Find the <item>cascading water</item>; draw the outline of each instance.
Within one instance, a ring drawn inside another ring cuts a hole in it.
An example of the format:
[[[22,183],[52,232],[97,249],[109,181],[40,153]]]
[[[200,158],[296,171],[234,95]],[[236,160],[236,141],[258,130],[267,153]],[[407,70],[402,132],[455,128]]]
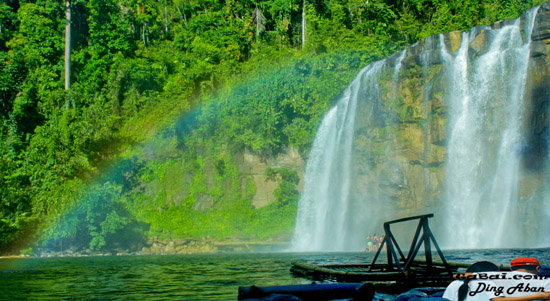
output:
[[[467,248],[510,247],[519,247],[522,241],[517,235],[516,214],[518,207],[518,183],[522,134],[523,101],[530,48],[530,36],[536,10],[527,12],[527,21],[530,26],[525,30],[526,38],[524,43],[520,26],[520,19],[498,30],[489,31],[491,40],[486,53],[473,59],[469,57],[468,49],[469,35],[464,32],[461,46],[454,57],[444,51],[445,65],[449,66],[448,71],[448,78],[454,82],[448,95],[451,110],[449,127],[451,131],[449,136],[445,199],[447,223],[447,236],[452,238],[445,241],[445,246]]]
[[[334,251],[343,250],[350,238],[350,234],[346,229],[349,217],[354,213],[349,212],[350,190],[351,181],[352,148],[355,118],[358,99],[371,92],[370,87],[380,72],[383,62],[377,62],[366,67],[346,90],[336,106],[331,109],[325,117],[318,130],[306,169],[304,190],[300,199],[293,242],[294,249],[298,251]]]
[[[485,26],[475,28],[459,37],[460,45],[453,46],[445,35],[432,36],[424,41],[416,60],[422,71],[416,74],[404,52],[391,59],[379,61],[366,67],[346,90],[343,96],[324,118],[318,130],[306,169],[304,190],[300,199],[292,248],[297,251],[356,251],[364,248],[364,238],[380,226],[382,220],[435,211],[438,221],[434,231],[445,248],[525,247],[525,243],[548,243],[549,239],[526,239],[519,233],[533,227],[539,235],[548,236],[548,227],[540,226],[541,221],[524,219],[550,217],[550,210],[543,204],[550,196],[542,190],[527,196],[521,196],[522,158],[526,129],[524,102],[528,74],[532,31],[537,9],[532,9],[513,22],[509,22],[495,29]],[[444,104],[446,111],[445,137],[435,137],[439,125],[434,119],[434,99]],[[407,88],[402,79],[410,76],[409,85],[420,77],[421,89]],[[472,51],[472,45],[478,37],[485,35],[486,44]],[[421,104],[417,110],[404,100],[413,97],[420,99]],[[418,123],[417,131],[406,128],[409,123]],[[545,179],[550,179],[550,163],[545,169]]]

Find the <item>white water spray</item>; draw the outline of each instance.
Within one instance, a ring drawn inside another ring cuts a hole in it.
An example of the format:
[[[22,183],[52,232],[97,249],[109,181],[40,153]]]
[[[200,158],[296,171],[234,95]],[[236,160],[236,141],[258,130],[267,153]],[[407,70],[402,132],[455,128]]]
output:
[[[464,32],[461,45],[454,57],[450,53],[445,53],[448,77],[453,83],[447,97],[452,109],[450,113],[448,155],[445,196],[447,227],[444,243],[446,247],[461,248],[519,247],[522,240],[517,234],[518,186],[519,170],[523,128],[523,106],[522,102],[525,90],[527,69],[530,50],[530,37],[536,9],[527,13],[528,23],[526,43],[522,38],[519,18],[514,24],[505,26],[498,30],[489,31],[491,41],[486,53],[471,60],[468,50],[469,34]]]

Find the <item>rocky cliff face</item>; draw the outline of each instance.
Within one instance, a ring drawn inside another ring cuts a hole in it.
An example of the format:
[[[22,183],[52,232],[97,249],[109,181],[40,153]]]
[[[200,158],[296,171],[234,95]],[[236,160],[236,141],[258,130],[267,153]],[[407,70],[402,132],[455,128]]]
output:
[[[448,135],[451,130],[448,125],[450,104],[444,100],[450,83],[442,80],[443,65],[442,46],[451,52],[456,52],[465,38],[469,38],[467,53],[472,60],[487,53],[491,38],[490,31],[511,24],[516,20],[507,20],[488,26],[480,26],[471,30],[468,36],[458,31],[431,37],[418,43],[403,53],[397,54],[388,60],[390,67],[381,84],[383,88],[382,103],[372,106],[363,106],[362,116],[366,116],[370,110],[380,111],[376,115],[386,118],[360,118],[355,135],[355,150],[358,163],[354,172],[357,176],[355,183],[360,188],[356,194],[376,194],[387,200],[388,207],[402,209],[402,213],[406,214],[433,207],[442,193],[445,175]],[[549,121],[548,112],[550,81],[549,65],[550,55],[550,3],[546,3],[538,9],[531,38],[529,63],[524,100],[523,116],[524,144],[521,155],[522,164],[527,170],[522,174],[521,195],[525,198],[541,187],[543,164],[548,158]],[[524,28],[528,18],[524,17],[520,20]],[[396,71],[400,75],[395,78]]]
[[[291,148],[287,148],[274,156],[259,155],[246,150],[241,153],[221,155],[219,160],[204,159],[199,163],[190,163],[183,158],[178,158],[154,172],[152,179],[145,186],[146,194],[153,199],[159,199],[158,204],[159,210],[173,206],[180,206],[186,202],[192,202],[192,208],[197,211],[205,211],[212,208],[221,195],[228,194],[236,186],[240,187],[239,195],[252,198],[251,205],[255,208],[261,208],[276,201],[275,192],[281,183],[282,179],[268,176],[268,169],[284,169],[297,172],[300,181],[294,187],[300,191],[303,187],[303,172],[305,168],[305,162],[298,150]]]
[[[506,20],[489,26],[481,26],[473,29],[467,34],[453,32],[429,38],[408,49],[405,53],[398,54],[387,61],[391,66],[385,80],[380,83],[383,87],[382,103],[375,109],[385,113],[386,119],[361,118],[360,125],[356,129],[356,141],[355,145],[358,161],[354,173],[357,174],[355,185],[361,188],[356,191],[357,195],[376,194],[384,201],[383,211],[398,211],[400,215],[439,210],[444,202],[445,179],[449,178],[446,169],[450,133],[454,130],[449,122],[451,106],[448,93],[455,83],[444,79],[445,50],[452,56],[458,56],[457,52],[463,43],[467,43],[467,60],[473,62],[487,54],[495,36],[492,31],[514,24],[515,20]],[[546,3],[538,9],[531,35],[530,51],[521,111],[521,145],[517,146],[520,160],[518,185],[519,203],[524,205],[527,199],[544,199],[544,188],[541,182],[546,179],[548,154],[549,125],[548,112],[549,90],[550,26],[550,3]],[[487,150],[496,149],[501,140],[488,138]],[[486,128],[500,126],[488,112]],[[520,21],[520,28],[528,28],[529,17],[523,15]],[[496,99],[493,104],[495,112],[506,105]],[[467,77],[473,77],[474,67],[468,66]],[[507,85],[509,79],[504,78],[509,72],[505,70],[503,84]],[[528,33],[522,32],[522,39],[528,38]],[[531,218],[535,217],[533,211],[523,210],[531,213]],[[364,110],[373,110],[368,105]]]
[[[453,32],[429,37],[406,50],[376,64],[377,71],[361,73],[349,88],[351,97],[341,99],[339,104],[357,102],[354,118],[351,169],[349,173],[352,183],[337,207],[342,212],[316,212],[317,217],[340,215],[341,219],[333,221],[334,225],[346,224],[339,233],[328,232],[318,235],[315,231],[327,223],[323,218],[302,217],[310,219],[298,231],[301,238],[319,237],[315,244],[323,251],[335,237],[345,237],[337,250],[358,248],[359,244],[348,243],[360,240],[371,231],[380,233],[379,225],[385,220],[433,211],[439,218],[434,228],[444,235],[459,231],[456,241],[446,241],[448,247],[499,247],[541,244],[537,236],[530,239],[518,238],[523,230],[543,234],[546,228],[540,221],[550,214],[545,205],[550,193],[543,183],[550,179],[548,119],[550,39],[550,2],[540,7],[529,10],[518,19],[505,20],[489,26],[479,26],[467,32]],[[311,203],[300,207],[316,211],[315,199],[323,196],[303,199]]]
[[[256,188],[256,192],[253,197],[252,204],[256,209],[267,205],[275,201],[275,191],[279,186],[279,180],[269,178],[267,174],[268,168],[283,168],[296,171],[300,177],[300,181],[295,189],[302,192],[303,184],[303,172],[305,168],[305,161],[297,150],[292,148],[288,148],[278,155],[270,157],[263,157],[245,150],[239,160],[239,169],[243,174],[248,176],[253,181]]]

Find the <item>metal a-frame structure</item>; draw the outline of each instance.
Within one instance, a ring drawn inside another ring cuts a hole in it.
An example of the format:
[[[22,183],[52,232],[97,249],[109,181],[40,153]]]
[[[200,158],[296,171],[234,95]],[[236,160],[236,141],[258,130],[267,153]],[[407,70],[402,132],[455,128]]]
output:
[[[433,212],[432,214],[421,215],[398,219],[386,222],[383,224],[385,235],[383,240],[370,266],[369,273],[374,266],[384,246],[387,245],[386,249],[387,255],[387,262],[386,271],[396,271],[406,273],[411,269],[414,260],[423,244],[424,247],[425,263],[426,273],[431,274],[435,273],[434,264],[432,257],[432,242],[442,262],[445,269],[452,277],[452,270],[445,258],[429,226],[428,219],[434,216]],[[400,223],[417,219],[419,220],[415,234],[410,246],[409,251],[406,258],[389,227],[393,224]]]

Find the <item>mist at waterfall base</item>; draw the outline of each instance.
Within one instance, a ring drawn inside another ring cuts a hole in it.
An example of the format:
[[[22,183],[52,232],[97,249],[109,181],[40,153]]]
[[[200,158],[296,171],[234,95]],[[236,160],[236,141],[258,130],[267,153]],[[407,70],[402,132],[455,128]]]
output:
[[[419,214],[436,213],[429,223],[441,247],[448,249],[473,248],[530,248],[550,245],[550,205],[550,191],[543,185],[550,180],[550,166],[548,158],[534,162],[525,153],[529,151],[529,122],[526,118],[526,95],[533,95],[528,84],[529,69],[537,67],[529,65],[532,28],[537,12],[535,8],[495,29],[483,25],[462,34],[460,45],[453,51],[448,40],[442,35],[429,37],[422,46],[420,57],[424,84],[423,101],[426,111],[428,102],[436,93],[433,79],[428,76],[435,63],[441,66],[441,81],[447,88],[441,97],[447,109],[445,169],[441,189],[431,198],[414,205],[404,204],[391,195],[382,193],[380,187],[409,181],[403,173],[404,166],[417,162],[407,162],[395,132],[383,151],[398,157],[383,173],[377,170],[371,141],[360,140],[357,136],[363,131],[399,124],[399,116],[385,105],[383,98],[399,98],[399,78],[406,73],[403,61],[406,55],[405,51],[388,59],[370,64],[362,70],[337,103],[326,115],[319,128],[306,166],[304,190],[300,199],[292,245],[294,251],[359,251],[366,248],[365,236],[376,234],[383,235],[382,225],[383,221]],[[489,35],[487,49],[479,53],[470,53],[469,44],[482,32]],[[416,225],[408,224],[394,231],[402,238],[413,236]],[[526,195],[521,190],[535,182],[541,187]],[[423,176],[426,183],[433,181],[428,169],[424,168]],[[383,90],[380,83],[390,81],[392,88]],[[358,129],[356,125],[360,120],[371,128]],[[424,134],[424,149],[431,147]]]

